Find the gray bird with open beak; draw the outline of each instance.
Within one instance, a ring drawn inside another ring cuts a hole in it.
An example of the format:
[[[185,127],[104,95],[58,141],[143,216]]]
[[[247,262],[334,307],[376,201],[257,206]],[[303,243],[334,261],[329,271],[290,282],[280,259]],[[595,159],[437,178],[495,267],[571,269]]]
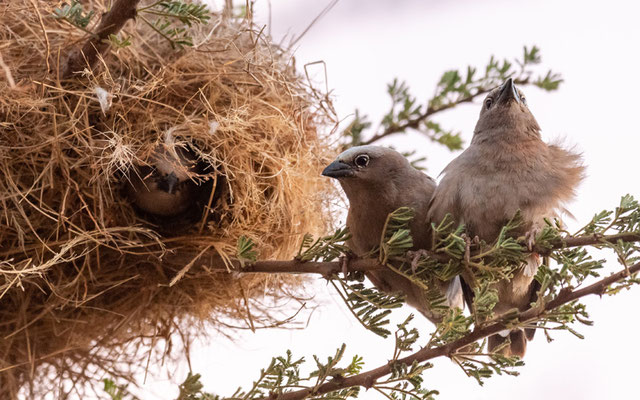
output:
[[[525,97],[510,77],[504,84],[491,91],[485,98],[470,146],[443,170],[443,177],[433,196],[428,219],[438,224],[449,212],[459,224],[464,224],[469,237],[477,236],[488,243],[494,242],[505,224],[520,210],[525,224],[514,234],[526,236],[531,247],[536,234],[545,224],[544,219],[558,217],[564,210],[564,204],[573,199],[577,186],[584,178],[584,169],[580,155],[557,146],[543,142],[540,135],[540,127],[528,108]],[[500,300],[493,311],[499,315],[513,309],[526,310],[535,299],[539,287],[534,278],[539,262],[539,257],[533,254],[525,265],[515,273],[511,280],[499,281],[495,286]],[[488,344],[490,351],[502,346],[508,336],[511,344],[503,348],[502,353],[524,357],[527,341],[532,339],[536,329],[517,329],[489,337]]]
[[[321,175],[337,179],[346,194],[350,204],[347,219],[347,225],[352,236],[347,244],[357,256],[364,256],[379,246],[387,215],[401,207],[412,207],[416,214],[410,225],[411,232],[415,249],[426,249],[430,244],[430,226],[426,222],[429,201],[436,186],[433,179],[413,167],[404,156],[394,150],[382,147],[369,145],[350,148],[338,156],[336,160],[325,168]],[[407,303],[418,310],[434,323],[438,323],[441,317],[429,309],[424,290],[406,278],[390,270],[368,271],[367,276],[376,287],[385,292],[400,292],[404,294]],[[442,282],[439,288],[451,307],[463,308],[463,299],[459,281],[452,283]]]

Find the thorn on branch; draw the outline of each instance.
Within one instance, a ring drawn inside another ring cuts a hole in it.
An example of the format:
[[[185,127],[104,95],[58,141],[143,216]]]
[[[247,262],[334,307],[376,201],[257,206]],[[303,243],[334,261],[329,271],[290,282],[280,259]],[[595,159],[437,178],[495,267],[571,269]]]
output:
[[[375,385],[376,381],[376,380],[373,376],[369,375],[367,375],[364,380],[363,386],[364,388],[369,389]]]

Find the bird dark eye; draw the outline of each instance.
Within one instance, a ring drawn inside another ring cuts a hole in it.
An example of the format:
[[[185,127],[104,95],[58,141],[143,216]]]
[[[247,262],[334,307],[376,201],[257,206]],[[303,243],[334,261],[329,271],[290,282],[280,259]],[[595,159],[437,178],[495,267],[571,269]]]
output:
[[[369,156],[365,154],[360,154],[362,155],[358,155],[355,159],[354,162],[357,167],[362,168],[367,166],[370,160]]]
[[[487,98],[485,101],[485,105],[486,109],[488,109],[492,106],[493,102],[494,101],[490,98]]]
[[[525,105],[527,105],[527,103],[526,99],[524,95],[520,95],[521,102]]]

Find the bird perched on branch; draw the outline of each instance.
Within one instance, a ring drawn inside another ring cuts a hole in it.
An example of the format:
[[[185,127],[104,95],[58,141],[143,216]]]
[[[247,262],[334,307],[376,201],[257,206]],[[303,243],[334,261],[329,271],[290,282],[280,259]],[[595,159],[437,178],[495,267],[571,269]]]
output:
[[[358,256],[364,256],[379,246],[387,216],[400,207],[410,207],[414,209],[415,215],[409,226],[412,234],[414,249],[426,249],[430,241],[430,227],[425,223],[428,210],[428,204],[436,185],[433,179],[413,167],[404,156],[394,150],[382,147],[369,145],[350,148],[338,156],[336,160],[325,168],[322,175],[337,179],[345,192],[350,204],[347,220],[347,225],[352,236],[348,243],[350,249]],[[400,292],[406,296],[406,302],[417,309],[433,322],[439,322],[440,316],[428,308],[425,290],[404,277],[391,270],[368,271],[367,276],[376,287],[385,292]],[[458,280],[456,286],[443,281],[439,291],[446,296],[450,306],[463,308],[462,292]]]
[[[198,187],[192,178],[195,165],[194,157],[187,150],[172,143],[166,143],[157,146],[150,159],[149,165],[138,167],[136,172],[131,174],[130,178],[129,193],[135,205],[145,212],[162,217],[171,217],[184,213],[194,203]]]
[[[433,196],[428,219],[438,224],[449,212],[456,222],[465,225],[468,238],[476,236],[488,243],[494,242],[505,224],[520,210],[524,222],[515,234],[525,236],[531,249],[536,235],[545,224],[544,219],[557,217],[565,210],[563,205],[574,197],[576,188],[585,175],[580,155],[542,141],[539,126],[528,107],[524,96],[510,78],[500,86],[491,91],[485,98],[470,146],[443,170],[443,177]],[[536,298],[539,284],[533,279],[540,261],[536,254],[532,254],[526,265],[515,272],[512,279],[500,281],[493,286],[498,291],[499,301],[494,310],[498,315],[515,308],[525,311]],[[517,329],[489,337],[488,345],[490,350],[500,348],[509,336],[510,345],[502,347],[502,352],[506,355],[524,356],[527,339],[532,340],[535,329]],[[465,283],[472,284],[467,278]]]

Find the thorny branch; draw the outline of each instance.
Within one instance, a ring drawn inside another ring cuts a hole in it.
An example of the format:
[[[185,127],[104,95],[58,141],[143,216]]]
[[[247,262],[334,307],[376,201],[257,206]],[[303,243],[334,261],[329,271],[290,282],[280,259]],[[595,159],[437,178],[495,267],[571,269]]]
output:
[[[387,136],[402,132],[408,129],[415,129],[419,128],[420,124],[435,114],[455,107],[461,104],[473,101],[477,97],[489,92],[494,87],[480,87],[475,93],[470,95],[437,107],[429,106],[424,113],[422,113],[402,124],[390,126],[383,131],[374,135],[368,139],[361,142],[360,145],[367,145],[372,144]],[[517,79],[513,82],[518,85],[527,85],[530,81],[529,77],[522,79]]]
[[[82,71],[87,66],[90,68],[94,66],[98,60],[108,49],[110,45],[108,39],[110,35],[114,35],[118,33],[129,19],[135,18],[136,14],[136,8],[140,0],[116,0],[112,6],[111,10],[104,14],[95,32],[87,41],[81,49],[76,49],[69,57],[62,71],[62,79],[70,78],[74,72]]]
[[[245,273],[266,273],[319,274],[325,277],[330,277],[346,270],[347,272],[366,271],[385,268],[378,260],[373,258],[367,259],[348,258],[342,261],[322,262],[305,262],[297,260],[285,260],[257,261],[249,264],[242,268],[239,260],[230,260],[227,265],[214,249],[201,254],[184,251],[179,251],[163,256],[163,263],[178,265],[192,263],[206,266],[212,270],[221,270]],[[533,251],[543,255],[549,255],[553,250],[591,245],[597,245],[601,243],[616,243],[620,240],[624,242],[640,242],[640,235],[631,233],[604,235],[596,235],[563,238],[552,241],[550,248],[538,248],[534,247]],[[427,251],[428,257],[444,262],[453,259],[449,255]]]
[[[545,313],[577,299],[593,294],[600,295],[604,294],[608,286],[624,279],[630,274],[640,272],[640,262],[628,268],[598,281],[593,284],[578,290],[572,290],[568,288],[562,290],[556,298],[548,302],[542,307],[532,308],[518,314],[518,320],[522,323],[532,322],[543,317]],[[393,364],[389,363],[383,366],[349,377],[331,380],[313,390],[309,388],[285,393],[274,398],[278,400],[296,400],[327,393],[350,387],[359,386],[369,388],[373,386],[376,380],[391,373]],[[396,363],[410,365],[415,362],[424,362],[438,357],[454,355],[455,351],[479,340],[508,328],[504,322],[497,322],[490,325],[476,328],[463,337],[445,345],[434,348],[424,348],[409,356],[397,360]],[[265,397],[259,400],[269,399]]]

